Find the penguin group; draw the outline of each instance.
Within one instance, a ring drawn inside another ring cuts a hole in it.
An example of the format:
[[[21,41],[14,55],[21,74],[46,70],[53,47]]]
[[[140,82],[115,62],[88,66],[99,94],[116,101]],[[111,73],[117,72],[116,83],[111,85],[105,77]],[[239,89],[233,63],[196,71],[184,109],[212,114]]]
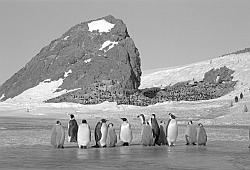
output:
[[[102,119],[98,121],[94,129],[94,133],[95,145],[90,147],[91,137],[91,129],[86,119],[82,119],[81,123],[82,124],[78,125],[73,114],[70,114],[70,119],[68,123],[68,142],[77,143],[78,147],[85,149],[91,147],[102,148],[109,147],[113,147],[117,146],[118,140],[122,146],[130,146],[132,142],[133,138],[132,128],[127,118],[124,117],[120,118],[122,122],[121,122],[119,135],[116,134],[114,124],[106,119]],[[169,117],[166,122],[161,121],[159,125],[155,114],[153,113],[150,118],[146,121],[144,114],[137,115],[137,118],[140,118],[141,122],[140,144],[144,146],[153,146],[157,145],[159,146],[163,145],[174,146],[176,142],[178,134],[178,126],[176,116],[169,112]],[[189,121],[187,127],[185,135],[186,143],[188,146],[189,144],[196,145],[206,145],[207,139],[206,131],[201,123],[199,123],[197,128],[194,126],[192,121]],[[57,121],[55,126],[53,126],[51,136],[51,144],[56,148],[63,148],[64,143],[65,135],[63,128],[60,121]]]
[[[196,143],[199,145],[203,145],[205,146],[207,142],[207,135],[205,130],[202,124],[200,123],[199,122],[197,127],[193,124],[192,120],[190,120],[187,125],[185,134],[186,144],[187,145],[196,145]]]

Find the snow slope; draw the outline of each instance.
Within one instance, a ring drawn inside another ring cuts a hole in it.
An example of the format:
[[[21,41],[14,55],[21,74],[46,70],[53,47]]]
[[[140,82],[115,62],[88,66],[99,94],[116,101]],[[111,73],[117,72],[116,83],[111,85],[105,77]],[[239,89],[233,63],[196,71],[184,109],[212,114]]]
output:
[[[78,89],[68,90],[57,91],[59,92],[56,91],[59,90],[65,78],[69,76],[72,72],[71,68],[70,70],[64,73],[64,78],[60,78],[59,80],[54,81],[50,81],[50,79],[47,79],[42,82],[41,82],[36,86],[25,91],[19,95],[12,98],[6,100],[5,103],[24,104],[29,105],[27,104],[36,103],[42,103],[47,100],[61,95],[72,91],[76,90]]]
[[[224,96],[226,97],[243,92],[249,91],[250,85],[250,53],[248,52],[238,54],[232,54],[217,58],[209,60],[188,65],[180,67],[172,68],[167,69],[146,74],[143,74],[141,78],[141,84],[140,89],[154,87],[159,87],[163,86],[172,85],[178,82],[190,80],[194,80],[197,81],[202,80],[205,73],[206,72],[214,68],[219,68],[225,66],[235,71],[233,75],[234,79],[232,80],[237,80],[238,82],[236,86],[234,91],[229,95]]]

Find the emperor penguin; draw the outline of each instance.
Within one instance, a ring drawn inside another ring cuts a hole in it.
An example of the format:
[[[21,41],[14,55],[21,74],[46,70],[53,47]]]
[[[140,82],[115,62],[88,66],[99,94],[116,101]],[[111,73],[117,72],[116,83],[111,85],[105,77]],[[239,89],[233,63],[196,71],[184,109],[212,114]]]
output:
[[[175,118],[176,118],[173,114],[169,113],[170,120],[167,128],[167,137],[168,145],[170,146],[174,146],[174,144],[176,141],[178,134],[178,127],[177,122]]]
[[[83,148],[86,149],[89,144],[91,140],[91,134],[90,127],[85,119],[83,119],[82,122],[83,123],[79,125],[78,130],[78,136],[77,134],[78,144],[79,148]]]
[[[166,130],[166,125],[164,121],[161,121],[159,126],[160,130],[160,134],[157,142],[159,146],[160,145],[167,145]]]
[[[207,142],[207,135],[205,129],[201,123],[198,124],[197,133],[197,141],[198,145],[204,145],[205,146]]]
[[[106,143],[107,147],[115,147],[115,146],[117,142],[117,137],[113,123],[109,123],[108,126],[107,138]]]
[[[123,122],[122,123],[120,127],[120,139],[123,143],[123,146],[129,146],[131,144],[133,137],[132,133],[132,129],[130,123],[129,124],[127,118],[121,118]]]
[[[141,144],[144,146],[152,146],[154,145],[153,132],[151,126],[150,127],[149,123],[146,123],[145,118],[146,117],[142,114],[138,115],[137,117],[141,119],[142,126],[141,135]]]
[[[197,139],[197,131],[196,127],[193,123],[192,120],[190,120],[187,125],[185,133],[186,145],[193,144],[191,145],[196,145]]]
[[[155,115],[153,112],[151,119],[151,125],[150,123],[153,132],[154,142],[154,146],[155,144],[160,145],[158,140],[159,140],[160,133],[160,129]]]
[[[77,142],[77,137],[78,127],[77,120],[76,122],[75,118],[73,114],[70,114],[70,120],[68,124],[68,141],[71,142]]]
[[[102,147],[106,147],[106,143],[108,128],[106,122],[107,120],[106,119],[102,119],[101,129],[101,133],[100,146]]]
[[[108,128],[106,122],[108,120],[104,119],[102,119],[96,124],[95,131],[95,139],[96,143],[95,147],[106,147],[106,143],[107,133]]]
[[[51,143],[54,147],[55,148],[64,148],[65,134],[65,132],[62,126],[60,121],[58,121],[57,120],[56,125],[53,126],[51,134]]]

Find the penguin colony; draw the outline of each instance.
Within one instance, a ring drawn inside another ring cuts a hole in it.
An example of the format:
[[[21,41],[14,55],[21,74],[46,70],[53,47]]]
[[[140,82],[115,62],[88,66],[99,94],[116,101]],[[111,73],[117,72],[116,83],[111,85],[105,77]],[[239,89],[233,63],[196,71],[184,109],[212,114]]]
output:
[[[90,147],[91,138],[91,132],[89,124],[87,122],[84,118],[79,126],[72,113],[68,124],[68,142],[72,142],[77,143],[79,148],[88,149],[86,148],[93,147],[100,148],[109,147],[113,147],[117,146],[118,138],[123,146],[127,146],[131,145],[133,138],[132,130],[131,125],[126,118],[121,118],[122,122],[120,126],[120,131],[118,137],[115,131],[114,124],[112,123],[107,124],[108,119],[101,119],[96,125],[94,131],[95,145]],[[137,118],[140,118],[141,122],[140,144],[144,146],[166,145],[171,146],[175,145],[178,134],[178,126],[176,116],[170,113],[169,114],[169,118],[167,122],[161,121],[159,125],[155,114],[152,114],[150,119],[147,122],[143,114],[138,115]],[[201,123],[199,123],[197,128],[192,121],[189,121],[185,133],[186,145],[206,145],[207,141],[207,135],[205,129]],[[51,144],[56,148],[63,148],[64,143],[65,135],[63,128],[60,121],[56,121],[56,125],[53,126],[51,136]]]

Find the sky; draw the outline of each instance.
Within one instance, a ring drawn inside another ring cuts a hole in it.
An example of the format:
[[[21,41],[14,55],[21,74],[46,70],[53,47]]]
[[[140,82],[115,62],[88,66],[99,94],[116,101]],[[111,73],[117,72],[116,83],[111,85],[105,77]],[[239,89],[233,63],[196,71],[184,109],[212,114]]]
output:
[[[184,65],[214,58],[227,53],[250,47],[250,0],[146,0],[43,0],[0,0],[0,85],[23,67],[45,46],[53,40],[59,37],[70,28],[78,23],[102,17],[110,14],[117,18],[122,19],[127,26],[129,34],[133,39],[140,53],[141,61],[141,67],[143,72],[156,69]]]

